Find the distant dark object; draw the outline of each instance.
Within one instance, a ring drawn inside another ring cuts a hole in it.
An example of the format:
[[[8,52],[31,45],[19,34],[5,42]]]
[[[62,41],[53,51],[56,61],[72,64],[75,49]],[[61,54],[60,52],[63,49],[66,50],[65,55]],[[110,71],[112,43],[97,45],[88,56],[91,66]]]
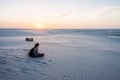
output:
[[[33,41],[35,39],[32,38],[28,38],[28,37],[24,40],[29,41]]]

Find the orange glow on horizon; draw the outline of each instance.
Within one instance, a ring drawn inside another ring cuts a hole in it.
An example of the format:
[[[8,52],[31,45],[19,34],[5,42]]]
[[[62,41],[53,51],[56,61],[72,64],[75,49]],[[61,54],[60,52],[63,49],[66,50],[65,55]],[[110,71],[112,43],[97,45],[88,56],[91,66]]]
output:
[[[4,28],[34,28],[34,27],[33,23],[29,22],[22,22],[10,21],[0,21],[0,26],[2,26]]]
[[[36,23],[35,26],[36,28],[40,28],[40,29],[44,28],[44,24],[40,23]]]

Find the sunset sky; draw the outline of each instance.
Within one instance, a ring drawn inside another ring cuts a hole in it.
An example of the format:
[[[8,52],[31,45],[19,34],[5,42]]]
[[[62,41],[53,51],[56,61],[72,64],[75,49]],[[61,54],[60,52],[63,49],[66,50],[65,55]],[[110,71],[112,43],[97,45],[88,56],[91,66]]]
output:
[[[91,28],[120,28],[120,0],[0,0],[0,28]]]

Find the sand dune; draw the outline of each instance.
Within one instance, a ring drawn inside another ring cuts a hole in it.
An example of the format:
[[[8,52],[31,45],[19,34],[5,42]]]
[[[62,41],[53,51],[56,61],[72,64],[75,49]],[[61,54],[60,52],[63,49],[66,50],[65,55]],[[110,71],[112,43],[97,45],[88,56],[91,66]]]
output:
[[[110,37],[107,38],[99,36],[82,34],[81,35],[71,34],[67,34],[62,34],[47,35],[37,36],[33,36],[35,40],[34,42],[27,42],[24,40],[26,36],[8,36],[0,37],[0,80],[119,80],[120,78],[120,48],[119,41],[115,39],[115,40]],[[45,57],[41,58],[31,58],[26,54],[29,52],[30,48],[32,48],[36,42],[39,42],[41,47],[40,47],[39,51],[45,53]]]

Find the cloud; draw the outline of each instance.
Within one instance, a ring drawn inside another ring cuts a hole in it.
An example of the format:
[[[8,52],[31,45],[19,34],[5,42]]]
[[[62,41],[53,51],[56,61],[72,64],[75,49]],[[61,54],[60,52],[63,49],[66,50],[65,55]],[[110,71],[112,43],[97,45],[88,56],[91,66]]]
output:
[[[63,13],[59,14],[53,14],[46,16],[43,17],[43,19],[53,19],[64,18],[69,16],[73,14],[70,13]]]
[[[72,15],[71,13],[59,13],[57,14],[58,13],[54,14],[45,15],[42,17],[38,17],[34,19],[35,21],[40,22],[40,21],[44,22],[49,21],[49,22],[54,21],[61,19],[63,19]]]
[[[63,17],[67,17],[73,15],[70,13],[65,13],[58,15],[58,17],[63,18]]]
[[[116,7],[104,7],[100,10],[96,12],[96,15],[109,15],[116,14],[120,14],[120,6]]]

